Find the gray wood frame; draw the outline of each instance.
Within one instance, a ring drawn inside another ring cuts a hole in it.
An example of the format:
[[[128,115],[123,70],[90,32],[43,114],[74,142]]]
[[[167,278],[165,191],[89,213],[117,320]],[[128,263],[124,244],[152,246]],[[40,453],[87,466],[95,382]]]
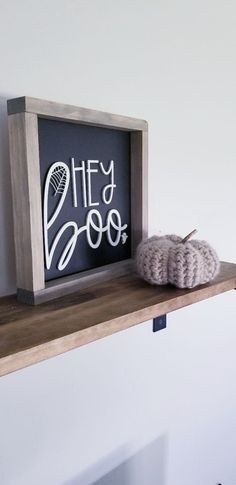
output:
[[[137,245],[147,235],[148,227],[147,163],[148,159],[148,123],[144,120],[123,116],[27,97],[16,98],[8,101],[8,115],[11,173],[13,197],[13,208],[18,299],[26,303],[37,304],[72,292],[78,289],[87,287],[115,276],[119,276],[133,271],[133,259]],[[39,154],[38,127],[38,117],[56,119],[70,122],[117,129],[130,132],[131,136],[131,224],[132,246],[132,259],[111,264],[45,283],[42,213]]]

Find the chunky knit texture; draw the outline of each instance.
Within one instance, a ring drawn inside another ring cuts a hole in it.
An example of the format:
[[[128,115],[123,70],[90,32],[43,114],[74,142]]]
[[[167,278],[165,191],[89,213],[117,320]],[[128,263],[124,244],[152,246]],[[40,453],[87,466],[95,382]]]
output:
[[[161,236],[163,237],[154,236],[140,243],[137,249],[136,258],[136,265],[138,274],[149,283],[157,285],[162,285],[170,283],[179,288],[191,288],[208,282],[215,278],[219,271],[220,265],[218,257],[214,249],[205,241],[193,240],[182,244],[182,238],[174,235]]]

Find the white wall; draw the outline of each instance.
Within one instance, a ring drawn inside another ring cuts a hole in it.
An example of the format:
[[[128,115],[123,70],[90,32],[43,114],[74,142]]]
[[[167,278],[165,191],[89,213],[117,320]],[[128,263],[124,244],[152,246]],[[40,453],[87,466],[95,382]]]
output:
[[[236,149],[235,138],[236,104],[236,5],[234,0],[145,0],[96,0],[92,1],[80,0],[0,0],[0,89],[1,101],[0,132],[0,255],[1,267],[0,294],[13,293],[15,286],[6,115],[6,98],[27,95],[144,118],[150,122],[150,231],[174,232],[184,235],[195,227],[199,227],[199,236],[212,241],[222,259],[234,261],[236,245],[235,210]],[[215,485],[218,481],[224,485],[236,485],[236,378],[236,295],[232,292],[168,315],[168,330],[153,335],[149,322],[0,379],[0,485],[87,485],[95,482],[100,485]]]

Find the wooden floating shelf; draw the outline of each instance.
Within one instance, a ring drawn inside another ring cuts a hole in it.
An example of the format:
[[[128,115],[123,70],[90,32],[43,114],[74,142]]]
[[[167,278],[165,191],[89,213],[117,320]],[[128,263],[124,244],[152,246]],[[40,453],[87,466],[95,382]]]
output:
[[[4,297],[0,299],[0,376],[4,375],[60,354],[151,319],[230,290],[236,288],[236,264],[226,263],[221,263],[221,270],[219,275],[212,283],[189,290],[181,290],[170,286],[158,287],[150,286],[135,275],[123,276],[47,303],[37,306],[28,306],[17,301],[15,296]]]

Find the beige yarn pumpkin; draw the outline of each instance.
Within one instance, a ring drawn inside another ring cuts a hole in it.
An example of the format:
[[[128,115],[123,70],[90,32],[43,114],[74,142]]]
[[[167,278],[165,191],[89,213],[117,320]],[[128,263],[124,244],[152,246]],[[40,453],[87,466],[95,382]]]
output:
[[[220,265],[218,257],[215,251],[206,241],[194,240],[190,241],[174,235],[167,235],[162,237],[154,236],[140,243],[137,249],[136,258],[136,265],[138,274],[149,283],[157,285],[164,285],[170,283],[179,288],[192,288],[199,285],[205,284],[215,278],[219,271]]]

